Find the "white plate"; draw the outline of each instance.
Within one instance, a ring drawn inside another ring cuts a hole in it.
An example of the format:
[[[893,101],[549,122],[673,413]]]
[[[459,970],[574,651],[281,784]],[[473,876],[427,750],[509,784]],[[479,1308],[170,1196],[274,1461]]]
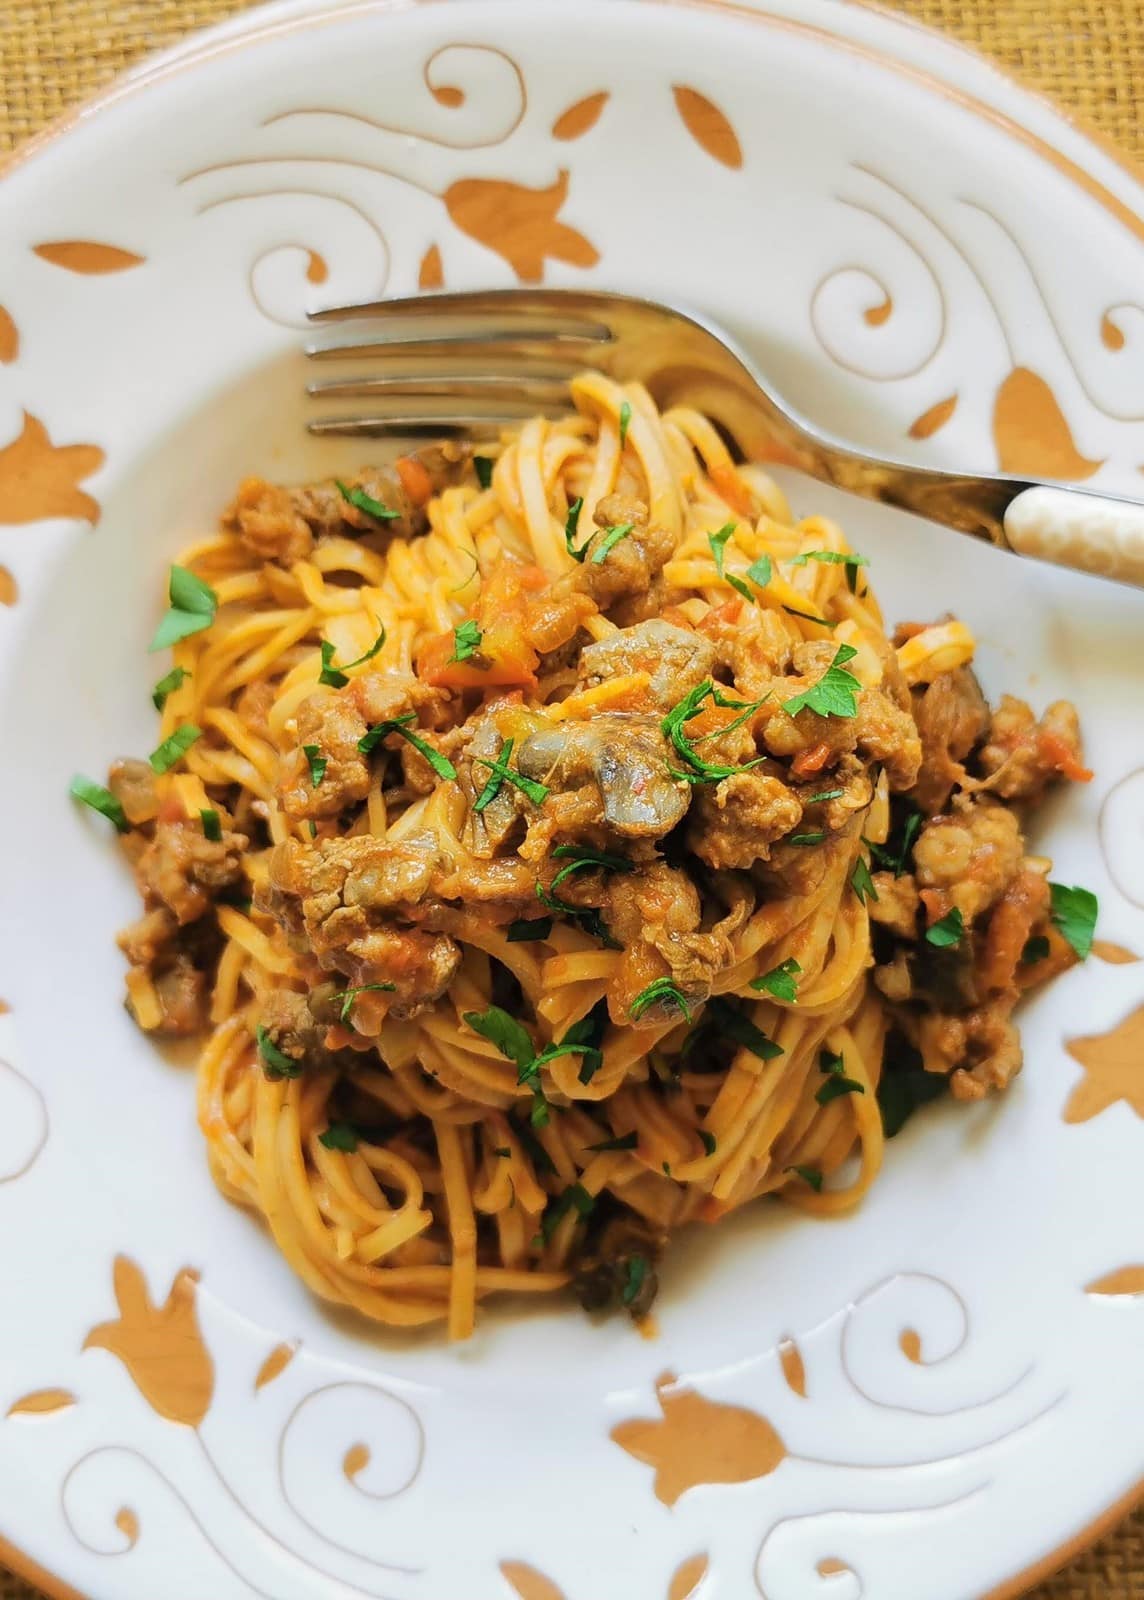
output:
[[[0,198],[0,583],[19,600],[0,616],[0,747],[5,753],[0,1048],[0,1523],[5,1553],[57,1591],[127,1600],[373,1595],[400,1600],[736,1600],[756,1591],[770,1600],[951,1600],[1012,1592],[1098,1526],[1144,1471],[1144,966],[1091,959],[1025,1010],[1026,1072],[1002,1102],[923,1114],[889,1150],[884,1175],[858,1216],[826,1224],[765,1208],[685,1240],[666,1275],[657,1340],[559,1308],[487,1315],[469,1346],[388,1338],[321,1310],[252,1222],[215,1193],[196,1131],[191,1073],[162,1059],[124,1016],[114,930],[131,915],[133,891],[112,843],[65,798],[69,777],[150,742],[146,647],[170,554],[212,519],[243,472],[303,476],[356,453],[304,441],[297,327],[305,306],[413,289],[438,266],[448,286],[595,282],[694,301],[742,332],[797,403],[843,434],[929,459],[1006,465],[1138,488],[1144,455],[1144,192],[1120,163],[972,56],[885,15],[819,0],[753,6],[655,0],[359,2],[259,10],[133,77],[9,168]],[[1061,878],[1101,892],[1103,939],[1144,952],[1144,612],[1138,595],[1017,562],[895,515],[795,482],[795,504],[838,513],[867,553],[890,617],[957,611],[979,632],[987,688],[1078,700],[1097,781],[1056,801],[1041,832]]]

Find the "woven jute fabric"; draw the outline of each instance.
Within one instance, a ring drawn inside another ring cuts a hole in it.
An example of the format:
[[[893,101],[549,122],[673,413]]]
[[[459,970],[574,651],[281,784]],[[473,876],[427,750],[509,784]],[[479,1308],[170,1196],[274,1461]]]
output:
[[[889,0],[890,6],[982,50],[1031,87],[1050,96],[1132,154],[1144,158],[1144,3],[1140,0]],[[0,0],[0,153],[12,148],[73,104],[90,95],[147,52],[168,46],[192,31],[250,8],[258,0]],[[1088,1554],[1033,1591],[1030,1600],[1144,1600],[1144,1513],[1141,1509]],[[0,1569],[0,1600],[40,1600],[39,1592]]]

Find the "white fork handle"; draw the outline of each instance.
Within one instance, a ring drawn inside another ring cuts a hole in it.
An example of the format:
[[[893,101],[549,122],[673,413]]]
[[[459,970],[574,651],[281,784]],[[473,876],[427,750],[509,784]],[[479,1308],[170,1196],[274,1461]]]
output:
[[[1011,547],[1020,554],[1144,587],[1144,504],[1050,487],[1033,487],[1015,496],[1004,515],[1004,530]]]

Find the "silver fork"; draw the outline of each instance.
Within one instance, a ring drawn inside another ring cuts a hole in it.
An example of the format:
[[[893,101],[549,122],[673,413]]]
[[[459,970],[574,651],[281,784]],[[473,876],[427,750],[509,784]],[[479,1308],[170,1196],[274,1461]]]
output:
[[[802,416],[771,387],[750,357],[717,325],[696,312],[622,294],[594,291],[528,289],[436,294],[328,309],[310,317],[323,331],[353,325],[350,338],[317,338],[305,351],[315,362],[372,361],[377,365],[363,375],[318,379],[307,386],[313,398],[370,400],[367,415],[318,417],[308,425],[314,434],[402,437],[463,433],[481,436],[540,412],[556,416],[571,411],[569,381],[580,369],[593,368],[620,382],[640,381],[660,406],[693,405],[715,418],[747,460],[777,460],[863,497],[898,506],[1020,554],[1144,587],[1144,503],[1004,474],[970,475],[875,457],[827,435]]]

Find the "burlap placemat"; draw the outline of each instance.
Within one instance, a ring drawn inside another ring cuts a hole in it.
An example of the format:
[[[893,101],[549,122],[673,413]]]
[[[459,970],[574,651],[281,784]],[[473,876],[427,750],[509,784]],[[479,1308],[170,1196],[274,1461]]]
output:
[[[1128,151],[1144,158],[1144,7],[1139,0],[889,0],[889,5],[983,50],[1035,89],[1054,97]],[[86,97],[148,51],[169,45],[191,31],[249,8],[258,0],[0,0],[0,153],[10,149],[76,101]],[[1144,1600],[1144,1513],[1141,1509],[1088,1554],[1031,1593],[1030,1600]],[[39,1593],[0,1569],[0,1600],[40,1600]]]

